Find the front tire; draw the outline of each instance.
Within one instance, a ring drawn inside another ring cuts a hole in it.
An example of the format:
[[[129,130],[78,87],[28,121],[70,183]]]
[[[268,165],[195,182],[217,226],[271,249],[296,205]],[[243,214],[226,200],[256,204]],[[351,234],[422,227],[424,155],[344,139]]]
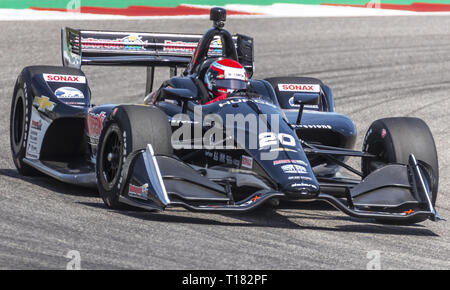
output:
[[[24,176],[30,176],[37,175],[38,171],[23,162],[26,155],[26,148],[28,139],[30,122],[31,120],[32,103],[33,101],[31,93],[30,85],[23,81],[20,76],[19,77],[15,84],[10,113],[10,143],[12,156],[14,164],[20,174]]]
[[[152,106],[128,105],[123,105],[115,108],[109,118],[105,121],[98,145],[96,173],[99,192],[101,197],[108,208],[117,209],[121,207],[119,200],[121,185],[125,181],[123,177],[126,158],[132,153],[146,148],[147,144],[151,144],[154,150],[155,154],[172,155],[173,151],[171,144],[171,129],[166,115],[159,108]]]
[[[437,198],[438,188],[439,172],[437,151],[435,145],[433,137],[429,128],[424,121],[418,118],[404,117],[398,117],[394,118],[387,118],[374,121],[369,128],[363,143],[363,151],[376,155],[376,158],[362,158],[361,164],[363,175],[366,176],[375,170],[391,163],[409,164],[409,155],[413,153],[421,169],[425,176],[431,192],[431,200],[434,207]],[[413,224],[424,220],[416,220],[412,222]]]
[[[362,158],[362,171],[365,177],[378,168],[390,163],[408,164],[409,156],[412,152],[421,166],[421,169],[425,171],[426,175],[430,175],[431,182],[432,202],[434,206],[437,196],[439,173],[438,158],[435,143],[431,131],[424,121],[418,118],[404,117],[397,117],[395,118],[387,118],[374,121],[368,130],[363,145],[363,151],[377,155],[376,159],[366,158]]]

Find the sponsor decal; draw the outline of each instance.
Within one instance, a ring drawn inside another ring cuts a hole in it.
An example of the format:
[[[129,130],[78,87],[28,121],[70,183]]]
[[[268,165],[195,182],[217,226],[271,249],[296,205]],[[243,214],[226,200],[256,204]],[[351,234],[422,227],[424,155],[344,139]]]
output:
[[[258,135],[259,137],[259,143],[260,149],[271,146],[276,146],[279,144],[281,144],[285,146],[290,146],[295,147],[296,142],[294,137],[288,134],[282,133],[267,132],[263,132]]]
[[[257,195],[252,198],[251,199],[252,202],[256,202],[259,198],[260,200],[260,196],[258,195]]]
[[[33,106],[30,121],[30,125],[29,129],[27,142],[26,147],[26,157],[30,159],[39,159],[42,143],[46,132],[50,124],[49,122],[42,118],[39,112]]]
[[[38,107],[36,108],[40,111],[44,112],[53,110],[56,104],[54,102],[50,101],[48,97],[44,96],[38,97],[37,96],[34,98],[33,105]]]
[[[25,125],[28,124],[28,114],[25,114],[25,122],[24,135],[24,139],[22,145],[23,148],[26,149],[26,137],[28,134],[29,126]],[[24,82],[24,86],[25,104],[25,108],[28,108],[28,93],[27,86],[26,82]],[[17,162],[15,161],[16,164],[20,164],[19,163],[18,159],[14,159],[18,161]]]
[[[226,72],[225,70],[225,76],[224,74],[223,78],[228,79],[237,79],[239,80],[248,81],[246,74],[244,74],[239,70],[238,69],[234,70],[230,68],[228,68]]]
[[[34,143],[29,143],[28,148],[28,150],[26,150],[30,153],[34,153],[35,154],[39,153],[38,148]]]
[[[241,167],[243,167],[247,168],[252,169],[253,165],[253,158],[248,156],[242,155],[241,160]]]
[[[294,125],[293,123],[292,127],[295,129],[332,129],[332,126],[330,125],[318,124],[304,125],[306,124]]]
[[[183,124],[198,124],[200,123],[195,121],[195,122],[191,120],[187,120],[177,119],[176,117],[172,117],[170,120],[171,126],[179,126]]]
[[[163,49],[164,52],[175,52],[186,53],[190,54],[194,52],[199,43],[195,42],[176,41],[170,40],[164,40],[164,44]],[[220,38],[215,38],[211,43],[208,53],[218,54],[222,54],[222,43]]]
[[[42,127],[42,121],[41,119],[37,120],[39,121],[31,120],[31,128],[36,130],[40,131]]]
[[[82,102],[69,102],[65,101],[64,103],[67,105],[76,106],[82,107],[86,106],[86,103]]]
[[[227,99],[226,101],[219,103],[219,107],[223,107],[223,106],[236,104],[241,103],[249,102],[250,101],[259,104],[267,105],[272,107],[274,108],[278,108],[272,103],[268,102],[261,99],[256,98],[249,100],[251,99],[243,98],[233,98],[231,99]]]
[[[205,157],[213,159],[215,161],[217,161],[228,165],[232,165],[236,167],[239,167],[240,165],[240,161],[237,159],[233,159],[232,156],[224,153],[220,153],[216,151],[205,151],[204,156],[205,154]]]
[[[131,197],[147,200],[148,198],[148,185],[147,183],[141,186],[136,186],[130,183],[129,186],[128,195]]]
[[[219,74],[216,79],[236,79],[244,81],[249,81],[245,72],[243,74],[242,69],[229,67],[223,65],[219,63],[214,64],[214,68],[219,70]]]
[[[222,43],[221,38],[215,38],[211,43],[210,45],[209,52],[220,54],[222,54]]]
[[[289,163],[290,164],[300,164],[306,166],[307,166],[306,162],[305,162],[301,160],[295,160],[286,159],[282,160],[277,160],[273,161],[273,165],[285,164]]]
[[[281,170],[282,169],[284,173],[293,174],[302,174],[307,173],[307,171],[305,167],[301,165],[295,164],[289,164],[281,166]]]
[[[414,214],[414,210],[410,209],[406,211],[403,211],[403,214],[408,215],[412,214],[413,212]]]
[[[278,84],[278,87],[279,91],[283,91],[300,92],[314,92],[319,93],[320,91],[320,85],[308,84]]]
[[[86,78],[83,76],[68,75],[54,74],[43,74],[44,80],[47,82],[55,82],[74,83],[86,83]]]
[[[59,99],[84,99],[84,94],[79,90],[75,88],[71,87],[60,87],[62,88],[58,88],[55,92],[55,96]]]
[[[289,185],[292,187],[307,187],[315,189],[317,189],[317,186],[312,184],[307,183],[303,183],[303,182],[301,183],[296,183]]]
[[[31,133],[29,137],[31,141],[36,142],[38,141],[38,137],[37,139],[36,135],[31,135]]]
[[[137,34],[131,34],[122,38],[114,39],[106,39],[86,38],[82,38],[81,41],[82,49],[106,49],[117,50],[121,49],[128,50],[146,50],[145,46],[149,43],[147,40],[143,41],[141,36]]]
[[[274,148],[270,149],[269,153],[270,152],[282,151],[297,152],[297,150],[296,150],[288,148],[280,147],[278,148]]]
[[[301,176],[293,175],[295,176],[290,176],[289,175],[288,180],[299,180],[299,179],[311,181],[313,179],[310,177],[305,176]]]
[[[246,202],[239,205],[239,207],[242,207],[247,206],[253,203],[254,203],[261,198],[261,195],[257,195],[251,198]]]
[[[164,42],[163,51],[172,52],[178,52],[193,53],[197,46],[197,43],[193,42],[176,41],[168,40],[164,40]]]
[[[102,111],[101,113],[95,114],[91,112],[87,113],[86,121],[88,136],[95,139],[98,139],[101,133],[103,122],[106,116],[106,113]]]

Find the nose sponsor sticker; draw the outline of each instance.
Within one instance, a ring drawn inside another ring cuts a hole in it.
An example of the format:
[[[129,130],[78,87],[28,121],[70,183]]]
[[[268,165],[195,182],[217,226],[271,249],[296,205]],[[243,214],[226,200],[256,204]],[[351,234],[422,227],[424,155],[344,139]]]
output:
[[[60,87],[62,88],[58,88],[55,92],[55,94],[58,99],[84,99],[84,94],[79,90],[75,88],[71,87]]]
[[[278,84],[278,87],[279,91],[301,92],[314,92],[319,93],[320,91],[320,85],[316,84]]]
[[[252,158],[248,156],[242,155],[241,162],[241,167],[250,168],[250,170],[253,166],[253,158]]]
[[[74,83],[86,83],[86,78],[83,76],[70,75],[52,74],[43,74],[44,80],[47,82],[55,82]]]
[[[44,112],[53,110],[56,104],[54,102],[50,101],[48,97],[44,96],[38,97],[37,96],[34,98],[33,105],[37,107],[38,110]]]
[[[129,190],[128,195],[131,197],[133,197],[146,200],[148,199],[148,185],[147,183],[141,186],[137,186],[130,183],[129,186]]]
[[[284,173],[295,174],[302,174],[307,173],[307,171],[305,167],[300,165],[294,164],[289,164],[281,166],[281,170],[282,169]]]

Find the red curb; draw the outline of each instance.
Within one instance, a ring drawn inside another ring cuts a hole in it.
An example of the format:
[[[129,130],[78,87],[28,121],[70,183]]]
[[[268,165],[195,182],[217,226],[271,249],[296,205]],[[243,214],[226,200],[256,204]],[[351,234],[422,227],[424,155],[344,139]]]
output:
[[[209,15],[210,9],[208,8],[203,8],[179,5],[175,7],[163,7],[141,6],[130,6],[126,8],[115,8],[99,7],[81,6],[79,12],[83,13],[87,13],[109,15],[136,16],[176,16],[199,15]],[[73,10],[69,10],[61,8],[52,8],[30,7],[31,9],[41,11],[75,12]],[[227,10],[227,15],[259,15],[256,13],[251,13],[231,10]]]
[[[444,4],[422,3],[417,3],[415,2],[409,5],[391,4],[383,4],[383,3],[375,5],[376,4],[371,3],[369,7],[369,2],[364,5],[356,5],[342,4],[324,3],[320,5],[333,6],[346,6],[363,8],[378,8],[382,9],[401,10],[411,11],[418,12],[446,12],[450,11],[450,4]]]

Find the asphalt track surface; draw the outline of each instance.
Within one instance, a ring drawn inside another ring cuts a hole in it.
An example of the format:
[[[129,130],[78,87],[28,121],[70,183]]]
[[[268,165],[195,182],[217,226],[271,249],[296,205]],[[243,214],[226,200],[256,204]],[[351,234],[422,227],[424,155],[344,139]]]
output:
[[[378,251],[381,269],[450,269],[450,228],[447,222],[426,222],[413,226],[380,225],[372,221],[351,218],[323,203],[284,203],[276,210],[266,207],[250,213],[233,215],[194,213],[181,209],[171,209],[159,214],[129,210],[121,212],[106,209],[96,191],[67,185],[47,177],[24,178],[18,175],[11,160],[9,140],[9,117],[11,96],[14,82],[22,67],[41,64],[60,65],[60,28],[64,26],[89,29],[108,29],[202,33],[209,28],[209,20],[74,21],[0,22],[1,40],[0,47],[0,135],[0,269],[65,269],[70,259],[65,256],[73,249],[80,253],[81,269],[366,269],[373,251]],[[450,93],[450,16],[408,16],[404,17],[246,19],[229,19],[226,26],[232,33],[238,32],[254,36],[256,47],[256,78],[284,75],[300,75],[318,77],[333,88],[337,111],[350,115],[360,132],[356,149],[361,147],[362,137],[373,119],[391,116],[413,116],[423,118],[432,130],[439,151],[440,183],[437,210],[444,217],[450,217],[450,157],[449,153]],[[94,103],[142,102],[145,84],[143,68],[113,68],[85,67],[85,71],[91,86]],[[163,70],[157,81],[162,81],[168,72]]]

